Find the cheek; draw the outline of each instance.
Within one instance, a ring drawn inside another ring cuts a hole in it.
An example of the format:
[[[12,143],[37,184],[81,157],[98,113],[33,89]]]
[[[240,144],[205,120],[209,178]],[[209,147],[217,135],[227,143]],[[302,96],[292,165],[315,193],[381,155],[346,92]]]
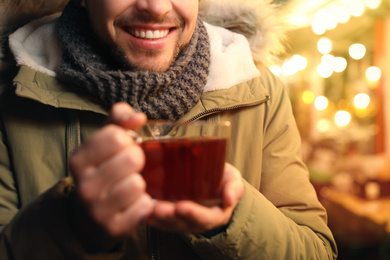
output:
[[[174,8],[178,14],[185,22],[185,29],[188,33],[188,38],[190,39],[194,30],[196,23],[198,15],[198,0],[174,0],[172,4],[173,4]]]
[[[110,44],[114,42],[116,38],[116,34],[114,24],[115,18],[121,14],[128,7],[123,4],[123,1],[107,1],[101,0],[103,1],[92,1],[89,5],[87,1],[86,7],[85,7],[87,11],[93,28],[96,34],[100,37],[103,42]]]

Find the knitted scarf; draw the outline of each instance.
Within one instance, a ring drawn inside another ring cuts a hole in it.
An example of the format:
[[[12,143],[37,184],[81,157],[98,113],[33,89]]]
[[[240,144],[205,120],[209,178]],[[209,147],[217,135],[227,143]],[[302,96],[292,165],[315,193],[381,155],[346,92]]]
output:
[[[176,59],[167,71],[159,73],[150,71],[140,71],[123,67],[112,58],[112,51],[101,43],[92,32],[85,10],[69,2],[57,23],[59,35],[62,45],[63,54],[60,66],[60,77],[74,84],[101,102],[104,106],[108,108],[118,101],[124,101],[128,103],[135,109],[146,113],[149,119],[178,119],[193,107],[199,100],[207,80],[210,61],[210,46],[207,32],[202,22],[198,18],[194,33],[189,43]]]

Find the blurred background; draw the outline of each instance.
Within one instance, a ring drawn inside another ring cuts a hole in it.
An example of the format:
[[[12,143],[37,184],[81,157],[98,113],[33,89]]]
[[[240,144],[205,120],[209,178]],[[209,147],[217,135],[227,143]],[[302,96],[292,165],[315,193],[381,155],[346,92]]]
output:
[[[339,259],[390,259],[390,0],[279,0],[280,7],[287,10],[286,20],[289,27],[287,42],[287,53],[280,58],[280,63],[270,66],[271,71],[284,81],[289,92],[298,126],[302,136],[304,158],[309,168],[311,180],[321,201],[329,212],[329,224],[339,245],[340,253]]]

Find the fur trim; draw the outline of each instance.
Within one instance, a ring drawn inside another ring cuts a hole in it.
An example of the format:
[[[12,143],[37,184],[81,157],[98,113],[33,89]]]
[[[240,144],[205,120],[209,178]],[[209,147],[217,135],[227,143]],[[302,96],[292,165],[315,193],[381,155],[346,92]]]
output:
[[[285,11],[279,5],[273,4],[273,0],[200,0],[199,9],[199,15],[205,21],[211,24],[223,27],[238,33],[242,34],[248,39],[251,49],[253,57],[256,63],[262,63],[268,66],[278,61],[278,57],[285,52],[285,48],[284,44],[286,37],[287,26],[285,16]]]
[[[8,36],[14,31],[18,28],[35,19],[57,12],[61,11],[65,6],[69,0],[22,0],[1,0],[0,3],[0,71],[4,70],[9,66],[12,61],[9,56],[8,43]]]

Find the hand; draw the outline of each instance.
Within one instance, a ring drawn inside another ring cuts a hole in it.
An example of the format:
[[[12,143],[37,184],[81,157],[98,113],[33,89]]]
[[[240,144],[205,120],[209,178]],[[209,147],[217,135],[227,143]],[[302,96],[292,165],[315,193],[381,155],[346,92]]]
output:
[[[146,184],[140,173],[144,166],[145,160],[143,151],[134,141],[132,137],[127,133],[126,129],[137,129],[146,122],[146,116],[142,113],[136,112],[128,105],[124,103],[118,103],[111,109],[110,120],[115,124],[108,124],[99,130],[76,150],[70,159],[70,169],[75,180],[77,193],[81,201],[85,206],[93,219],[110,235],[115,236],[130,235],[135,231],[144,218],[152,212],[154,206],[151,198],[146,192]]]
[[[180,201],[175,203],[164,201],[158,201],[153,211],[145,221],[149,224],[161,229],[174,232],[191,233],[201,233],[228,224],[232,216],[234,210],[244,193],[244,186],[240,172],[230,164],[226,163],[223,176],[222,187],[222,205],[207,207],[191,201]]]

